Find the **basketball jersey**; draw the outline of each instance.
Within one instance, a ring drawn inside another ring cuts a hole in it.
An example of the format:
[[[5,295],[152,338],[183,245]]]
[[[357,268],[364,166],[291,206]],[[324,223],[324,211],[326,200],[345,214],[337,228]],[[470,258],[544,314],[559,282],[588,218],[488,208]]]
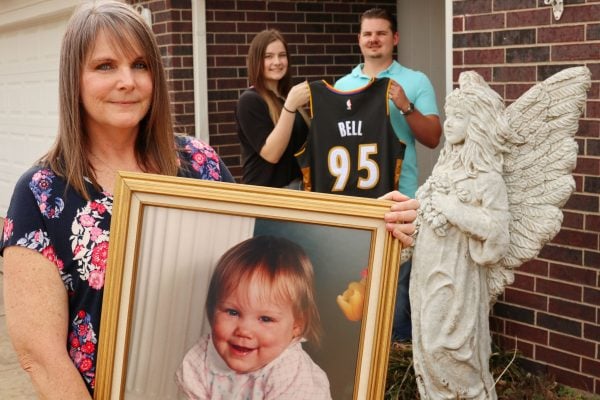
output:
[[[295,154],[302,171],[304,188],[309,191],[350,195],[375,198],[398,188],[398,183],[400,175],[405,146],[395,135],[389,118],[388,94],[391,82],[390,78],[372,79],[366,86],[350,91],[339,91],[323,80],[310,82],[310,106],[311,124],[306,144]]]

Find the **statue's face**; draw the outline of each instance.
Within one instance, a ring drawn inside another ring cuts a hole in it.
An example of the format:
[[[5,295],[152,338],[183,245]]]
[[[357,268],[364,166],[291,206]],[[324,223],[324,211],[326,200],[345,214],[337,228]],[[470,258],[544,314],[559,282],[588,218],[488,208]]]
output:
[[[466,133],[470,118],[463,110],[453,106],[451,106],[446,108],[446,119],[444,123],[444,134],[448,142],[452,144],[459,144],[464,142],[466,135]]]

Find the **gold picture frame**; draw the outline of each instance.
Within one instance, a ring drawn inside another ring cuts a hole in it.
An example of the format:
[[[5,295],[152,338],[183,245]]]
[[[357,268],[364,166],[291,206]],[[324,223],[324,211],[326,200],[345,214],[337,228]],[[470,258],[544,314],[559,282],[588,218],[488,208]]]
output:
[[[101,320],[95,394],[95,400],[180,399],[175,382],[175,370],[186,352],[208,326],[204,312],[204,295],[214,263],[226,249],[248,237],[264,233],[287,236],[305,248],[314,265],[317,300],[324,331],[321,347],[306,350],[329,376],[333,399],[382,399],[384,393],[396,286],[399,267],[400,244],[386,229],[382,216],[390,209],[390,201],[315,193],[147,174],[119,172],[115,187],[109,256]],[[363,267],[368,267],[363,316],[359,322],[348,321],[336,303],[336,298],[353,281],[360,281]]]

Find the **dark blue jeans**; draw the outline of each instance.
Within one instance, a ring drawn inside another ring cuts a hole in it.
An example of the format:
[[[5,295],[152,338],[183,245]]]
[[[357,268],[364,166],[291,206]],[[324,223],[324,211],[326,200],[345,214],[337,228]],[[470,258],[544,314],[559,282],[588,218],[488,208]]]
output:
[[[410,341],[412,338],[411,313],[409,295],[409,283],[410,273],[413,261],[409,260],[400,266],[401,268],[398,281],[394,316],[392,334],[392,341]]]

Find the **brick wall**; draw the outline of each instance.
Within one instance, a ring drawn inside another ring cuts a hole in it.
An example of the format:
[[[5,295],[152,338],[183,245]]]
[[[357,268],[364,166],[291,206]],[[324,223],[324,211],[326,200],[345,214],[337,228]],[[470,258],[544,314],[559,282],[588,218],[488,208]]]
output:
[[[576,191],[565,206],[563,227],[555,239],[543,248],[538,258],[525,264],[519,269],[514,283],[495,306],[492,319],[496,340],[506,348],[518,348],[527,359],[527,367],[555,375],[558,381],[573,387],[600,394],[600,254],[599,249],[600,215],[599,211],[600,165],[600,5],[598,1],[573,0],[565,1],[563,15],[559,21],[555,21],[550,7],[541,0],[454,0],[453,5],[453,78],[455,82],[462,70],[476,70],[509,102],[516,99],[535,83],[566,67],[585,64],[591,71],[593,83],[576,138],[580,149],[575,173]]]
[[[128,0],[130,4],[139,5],[150,9],[152,13],[152,27],[159,45],[171,91],[171,98],[176,132],[194,135],[195,130],[194,107],[193,53],[192,32],[192,21],[191,0]]]

